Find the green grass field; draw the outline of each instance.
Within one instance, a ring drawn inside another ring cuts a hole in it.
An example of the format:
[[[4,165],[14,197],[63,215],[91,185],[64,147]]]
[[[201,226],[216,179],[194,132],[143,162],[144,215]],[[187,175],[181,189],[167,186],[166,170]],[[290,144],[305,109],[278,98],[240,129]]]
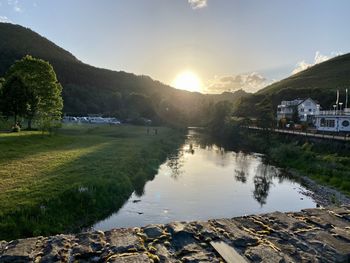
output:
[[[158,134],[154,136],[153,127],[148,135],[146,127],[127,126],[66,125],[56,134],[51,136],[42,134],[38,132],[0,133],[0,239],[11,239],[36,235],[45,235],[63,232],[77,231],[82,227],[86,227],[107,216],[121,206],[134,190],[141,192],[145,182],[154,176],[160,164],[165,160],[167,155],[178,147],[182,139],[182,134],[169,128],[158,128]]]

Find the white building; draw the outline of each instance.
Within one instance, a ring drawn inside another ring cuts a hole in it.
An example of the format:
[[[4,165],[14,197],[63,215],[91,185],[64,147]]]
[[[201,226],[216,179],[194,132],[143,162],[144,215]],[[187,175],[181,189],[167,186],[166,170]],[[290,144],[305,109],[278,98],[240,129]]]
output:
[[[322,111],[315,117],[315,124],[317,131],[328,132],[339,132],[350,133],[350,108],[345,108],[344,110]]]
[[[310,98],[306,98],[308,99],[297,99],[290,101],[282,101],[280,105],[277,106],[277,119],[278,123],[281,119],[287,119],[291,120],[293,118],[293,114],[296,109],[298,111],[298,115],[301,122],[311,122],[314,117],[315,116],[319,114],[320,110],[320,105],[316,102]]]

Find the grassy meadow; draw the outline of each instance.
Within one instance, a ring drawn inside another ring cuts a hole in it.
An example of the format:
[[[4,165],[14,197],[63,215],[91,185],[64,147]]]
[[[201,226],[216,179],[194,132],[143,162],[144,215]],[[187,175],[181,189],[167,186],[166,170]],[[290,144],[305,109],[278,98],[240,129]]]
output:
[[[11,239],[39,235],[46,235],[64,232],[73,232],[88,226],[110,214],[121,206],[134,190],[142,194],[144,183],[155,175],[159,165],[166,159],[167,155],[176,149],[182,140],[182,134],[169,128],[158,128],[158,135],[151,127],[147,135],[147,127],[127,126],[86,125],[66,125],[54,135],[44,135],[40,132],[30,131],[23,131],[19,133],[0,133],[0,239]]]

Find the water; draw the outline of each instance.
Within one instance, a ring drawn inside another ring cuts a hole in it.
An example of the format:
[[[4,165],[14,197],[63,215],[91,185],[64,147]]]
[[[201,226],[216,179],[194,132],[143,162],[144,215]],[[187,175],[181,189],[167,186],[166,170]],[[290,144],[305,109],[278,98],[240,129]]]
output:
[[[264,163],[261,154],[245,154],[241,152],[228,151],[213,145],[202,145],[197,141],[200,137],[196,132],[190,131],[186,142],[177,154],[161,165],[155,178],[147,183],[140,197],[135,191],[121,209],[106,219],[101,221],[94,225],[94,229],[107,230],[112,228],[142,226],[157,223],[166,223],[174,221],[182,221],[205,220],[215,218],[229,218],[243,215],[279,211],[297,211],[304,208],[316,207],[316,203],[309,197],[302,194],[307,190],[297,183],[290,179],[278,168]]]

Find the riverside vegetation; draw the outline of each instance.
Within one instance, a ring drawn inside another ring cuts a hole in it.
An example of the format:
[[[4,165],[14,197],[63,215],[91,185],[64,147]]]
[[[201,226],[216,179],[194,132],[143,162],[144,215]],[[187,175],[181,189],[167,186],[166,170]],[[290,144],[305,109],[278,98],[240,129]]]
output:
[[[317,142],[311,139],[299,138],[292,136],[280,135],[265,131],[254,132],[241,127],[243,123],[236,120],[232,120],[221,124],[221,131],[217,137],[224,143],[236,148],[263,153],[267,159],[280,167],[296,171],[302,176],[306,176],[321,184],[330,186],[350,196],[350,157],[349,155],[350,145],[346,143],[339,143],[319,140]]]
[[[119,208],[135,189],[137,193],[142,193],[145,182],[154,176],[160,164],[166,159],[168,154],[175,150],[182,141],[183,133],[169,128],[157,128],[159,134],[155,135],[151,127],[147,135],[147,127],[125,126],[65,125],[54,135],[45,135],[37,131],[30,131],[18,133],[0,133],[0,142],[1,146],[0,157],[0,175],[2,179],[0,183],[0,239],[6,240],[39,235],[47,235],[65,232],[74,232],[90,226],[95,222],[104,218]]]

